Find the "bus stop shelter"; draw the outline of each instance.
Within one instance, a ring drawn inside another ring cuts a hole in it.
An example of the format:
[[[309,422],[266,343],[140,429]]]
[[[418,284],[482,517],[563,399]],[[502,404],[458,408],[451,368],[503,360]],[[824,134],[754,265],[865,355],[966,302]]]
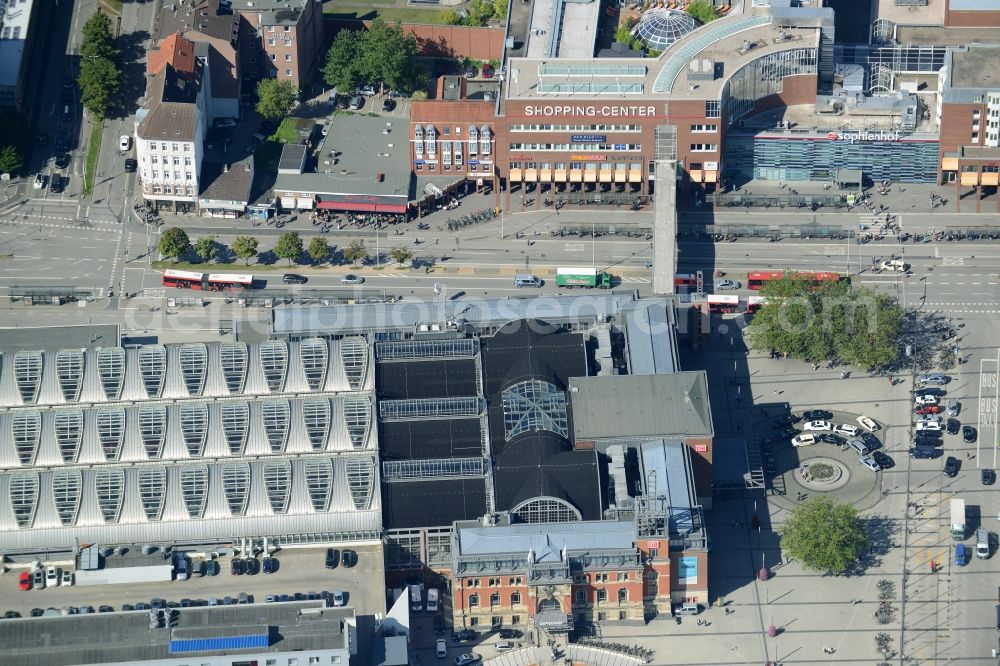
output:
[[[88,300],[94,296],[94,289],[83,289],[72,286],[30,286],[12,285],[8,290],[8,295],[11,301],[23,300],[26,304],[62,304],[67,302]]]

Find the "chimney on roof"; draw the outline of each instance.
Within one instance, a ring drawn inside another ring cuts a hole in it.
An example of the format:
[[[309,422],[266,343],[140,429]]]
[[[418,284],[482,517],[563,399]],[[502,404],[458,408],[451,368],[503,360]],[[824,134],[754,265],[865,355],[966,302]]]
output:
[[[224,165],[224,173],[228,173],[230,166],[228,163]]]

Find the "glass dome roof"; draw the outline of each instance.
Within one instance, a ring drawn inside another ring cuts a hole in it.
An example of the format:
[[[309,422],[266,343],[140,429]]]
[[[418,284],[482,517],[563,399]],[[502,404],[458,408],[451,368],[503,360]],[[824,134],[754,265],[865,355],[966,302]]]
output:
[[[644,13],[640,22],[633,31],[634,35],[639,37],[649,48],[663,51],[699,26],[698,21],[683,11],[660,8],[654,8]]]

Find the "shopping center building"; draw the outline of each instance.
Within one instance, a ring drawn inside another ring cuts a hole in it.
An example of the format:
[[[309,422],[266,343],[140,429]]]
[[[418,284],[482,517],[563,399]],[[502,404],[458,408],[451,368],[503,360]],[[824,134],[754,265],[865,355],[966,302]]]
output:
[[[703,26],[682,11],[656,8],[641,12],[632,34],[662,53],[654,57],[598,49],[593,31],[578,29],[592,19],[582,5],[558,0],[535,0],[530,3],[512,3],[502,72],[492,110],[497,205],[514,212],[557,201],[582,206],[645,204],[656,192],[656,178],[676,177],[683,201],[754,180],[843,184],[860,171],[863,182],[948,183],[987,190],[996,186],[996,105],[1000,91],[993,74],[998,68],[973,64],[994,62],[993,47],[978,44],[1000,43],[1000,11],[974,0],[939,4],[917,10],[880,2],[868,44],[836,44],[834,9],[825,7],[744,5],[719,7],[719,18]],[[443,96],[431,103],[414,105],[410,143],[425,146],[428,126],[440,132],[467,101],[456,102],[452,110]],[[465,176],[482,184],[484,164]],[[429,169],[416,153],[411,154],[414,171]],[[676,163],[676,173],[657,174],[656,166]],[[476,127],[489,124],[476,113]]]

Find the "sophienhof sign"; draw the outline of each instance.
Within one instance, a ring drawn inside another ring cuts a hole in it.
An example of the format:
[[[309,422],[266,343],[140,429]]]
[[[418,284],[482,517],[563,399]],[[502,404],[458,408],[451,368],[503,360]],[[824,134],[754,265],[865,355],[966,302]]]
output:
[[[624,105],[615,106],[609,105],[602,106],[572,105],[547,105],[543,106],[525,106],[525,112],[526,116],[571,116],[622,117],[652,117],[656,115],[654,106]]]
[[[874,132],[867,131],[837,132],[831,131],[826,135],[829,140],[840,141],[844,141],[849,143],[868,142],[894,142],[900,140],[900,131],[892,131],[888,132],[884,131]]]

